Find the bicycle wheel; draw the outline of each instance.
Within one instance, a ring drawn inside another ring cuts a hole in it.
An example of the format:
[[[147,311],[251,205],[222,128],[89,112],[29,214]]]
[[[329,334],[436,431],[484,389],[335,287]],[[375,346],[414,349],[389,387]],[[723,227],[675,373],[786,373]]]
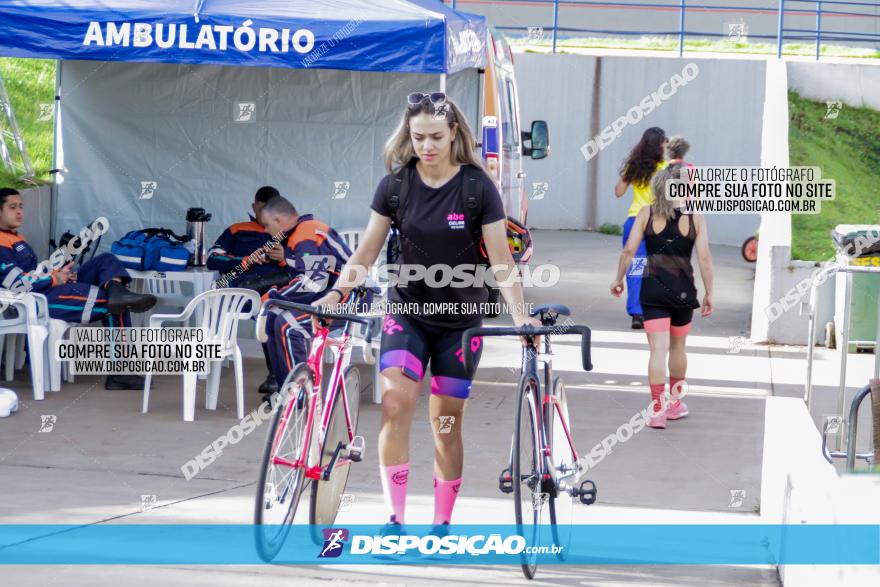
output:
[[[268,562],[274,559],[284,544],[295,516],[303,489],[307,481],[304,467],[293,468],[277,461],[281,459],[287,463],[293,463],[302,453],[307,435],[307,424],[310,398],[313,388],[313,375],[307,365],[300,363],[288,377],[283,387],[289,394],[285,402],[278,406],[267,438],[257,490],[255,509],[255,543],[260,557]],[[319,419],[320,413],[316,408],[314,417]],[[313,438],[310,444],[315,445],[317,440]]]
[[[539,422],[537,409],[538,403],[538,385],[535,378],[525,374],[520,381],[517,406],[511,468],[516,521],[518,533],[525,538],[527,546],[537,545],[539,539],[541,516],[546,495],[541,492],[541,474]],[[526,578],[530,579],[534,577],[537,565],[537,554],[527,554],[523,551],[520,555],[522,569]]]
[[[331,472],[329,480],[323,481],[313,481],[311,489],[310,514],[309,521],[311,525],[312,537],[316,544],[322,544],[323,540],[320,525],[327,526],[334,525],[350,471],[350,463],[342,466],[337,465]],[[328,426],[320,456],[320,464],[323,469],[328,465],[340,442],[347,445],[349,441],[348,429],[342,394],[338,393],[331,408]],[[353,433],[356,433],[359,406],[360,384],[359,372],[355,366],[349,366],[344,373],[343,382],[349,409]]]
[[[553,403],[545,403],[545,421],[548,431],[548,437],[551,444],[551,461],[556,469],[558,475],[574,472],[575,461],[568,435],[563,425],[570,427],[564,383],[558,376],[554,381],[554,394],[558,401],[558,411]],[[568,554],[571,536],[574,502],[570,493],[563,491],[558,491],[555,495],[551,494],[549,501],[549,511],[554,543],[564,548],[556,554],[560,561],[564,561]],[[572,483],[574,478],[567,478],[567,482]]]

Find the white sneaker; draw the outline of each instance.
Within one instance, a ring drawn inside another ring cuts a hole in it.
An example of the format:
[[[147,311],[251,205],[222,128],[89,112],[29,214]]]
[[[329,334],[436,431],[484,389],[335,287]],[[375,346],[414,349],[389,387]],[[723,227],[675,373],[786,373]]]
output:
[[[16,412],[18,408],[18,398],[16,394],[13,390],[6,388],[0,388],[0,418],[8,417],[11,413]]]

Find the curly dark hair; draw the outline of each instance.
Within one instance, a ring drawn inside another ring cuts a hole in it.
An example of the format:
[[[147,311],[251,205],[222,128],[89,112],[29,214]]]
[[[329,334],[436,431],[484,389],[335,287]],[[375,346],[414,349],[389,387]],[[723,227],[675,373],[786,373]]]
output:
[[[663,144],[666,139],[666,133],[660,127],[651,127],[644,132],[639,142],[635,145],[627,158],[621,166],[619,172],[624,181],[631,184],[646,184],[655,173],[658,163],[664,159],[664,151]]]

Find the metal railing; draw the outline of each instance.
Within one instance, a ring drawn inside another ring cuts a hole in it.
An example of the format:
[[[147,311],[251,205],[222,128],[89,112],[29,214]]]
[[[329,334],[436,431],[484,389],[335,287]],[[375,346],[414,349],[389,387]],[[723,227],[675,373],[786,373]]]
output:
[[[856,448],[859,409],[863,401],[867,396],[872,394],[871,385],[866,385],[852,400],[848,416],[847,437],[846,450],[829,451],[827,447],[827,437],[830,431],[829,426],[830,422],[826,422],[822,431],[822,452],[828,462],[833,464],[833,458],[846,458],[846,472],[854,472],[856,459],[863,459],[870,465],[876,461],[876,446],[866,453],[857,453]]]
[[[553,53],[557,52],[557,45],[562,35],[569,36],[580,33],[599,35],[642,36],[647,35],[677,37],[679,57],[684,54],[685,41],[689,38],[732,38],[731,33],[689,30],[686,25],[688,13],[755,14],[771,19],[775,16],[777,21],[776,34],[747,34],[748,39],[763,39],[776,42],[778,57],[782,57],[784,42],[789,41],[814,41],[816,60],[820,58],[822,43],[829,41],[880,45],[880,33],[829,29],[827,15],[838,21],[842,19],[880,19],[880,13],[867,11],[878,8],[878,2],[835,0],[777,0],[777,7],[689,3],[685,0],[666,3],[654,3],[595,0],[449,0],[452,7],[467,11],[480,7],[502,6],[508,16],[515,6],[534,9],[546,8],[548,20],[552,14],[552,25],[512,26],[503,22],[492,22],[499,30],[520,31],[538,29],[551,31]],[[560,8],[584,8],[617,10],[621,13],[632,14],[641,12],[645,15],[660,12],[677,13],[678,27],[674,29],[628,30],[604,28],[577,28],[560,25]],[[785,22],[793,17],[799,19],[815,16],[815,28],[788,28]],[[767,30],[772,30],[772,22],[768,20]]]
[[[822,39],[849,42],[880,42],[880,35],[873,33],[863,33],[851,31],[824,31],[822,27],[822,15],[852,16],[857,17],[872,16],[878,19],[879,15],[869,15],[863,12],[847,12],[836,10],[824,10],[822,5],[841,6],[852,6],[877,7],[877,2],[863,2],[828,0],[779,0],[779,9],[777,41],[777,57],[782,57],[782,43],[785,39],[796,40],[815,40],[815,51],[816,59],[819,60]],[[816,28],[812,29],[784,28],[786,1],[790,4],[815,4]],[[786,35],[786,33],[796,33],[796,35]]]

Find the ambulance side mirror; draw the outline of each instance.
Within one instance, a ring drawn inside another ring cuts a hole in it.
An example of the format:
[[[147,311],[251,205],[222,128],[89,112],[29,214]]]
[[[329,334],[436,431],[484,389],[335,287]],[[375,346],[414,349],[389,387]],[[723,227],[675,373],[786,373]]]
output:
[[[529,145],[523,147],[523,154],[530,157],[535,160],[547,157],[549,153],[549,131],[546,121],[540,120],[532,121],[531,132],[522,132],[522,137],[523,143],[529,142]]]

